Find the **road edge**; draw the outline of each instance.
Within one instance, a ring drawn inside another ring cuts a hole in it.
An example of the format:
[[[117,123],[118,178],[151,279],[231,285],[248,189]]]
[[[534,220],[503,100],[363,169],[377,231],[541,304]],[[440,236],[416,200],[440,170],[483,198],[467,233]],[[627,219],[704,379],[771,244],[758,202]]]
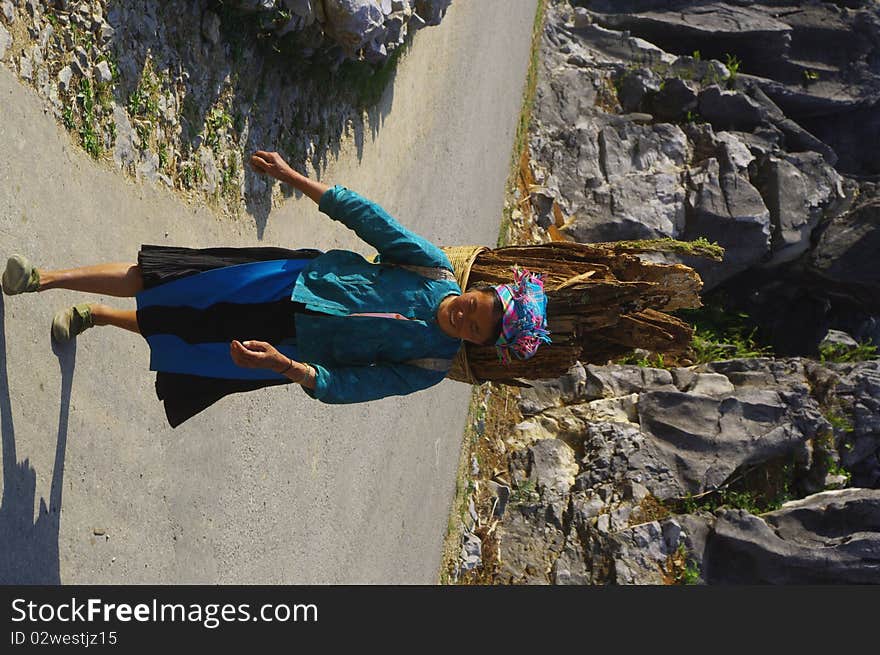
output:
[[[473,486],[470,473],[472,456],[481,436],[475,426],[485,417],[485,387],[497,386],[492,383],[473,385],[461,446],[455,481],[455,493],[448,517],[441,558],[436,579],[438,585],[457,584],[452,575],[461,549],[461,538],[468,512],[468,502]],[[528,151],[528,136],[536,90],[541,38],[549,0],[538,0],[533,24],[528,68],[523,93],[523,99],[517,125],[505,189],[504,207],[496,247],[502,247],[518,241],[513,234],[513,225],[510,219],[511,211],[516,202],[515,195],[520,175],[522,159]]]

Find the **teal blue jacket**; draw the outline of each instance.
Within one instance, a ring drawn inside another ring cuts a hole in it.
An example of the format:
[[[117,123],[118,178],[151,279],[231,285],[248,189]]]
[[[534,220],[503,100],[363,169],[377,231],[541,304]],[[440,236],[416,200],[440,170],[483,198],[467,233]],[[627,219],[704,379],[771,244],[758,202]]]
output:
[[[455,281],[430,279],[394,265],[399,264],[454,269],[441,249],[403,227],[378,205],[341,186],[335,186],[321,195],[319,210],[350,228],[362,239],[378,250],[380,263],[371,263],[357,253],[343,250],[331,250],[315,258],[300,273],[291,296],[292,300],[324,315],[296,314],[296,340],[299,359],[313,366],[317,373],[315,390],[304,389],[309,395],[327,403],[355,403],[396,395],[404,395],[432,386],[445,378],[447,370],[412,364],[412,360],[451,360],[462,345],[462,341],[446,335],[437,324],[436,313],[441,300],[449,295],[461,295],[461,289]],[[393,312],[415,320],[353,316],[348,314],[364,312]]]

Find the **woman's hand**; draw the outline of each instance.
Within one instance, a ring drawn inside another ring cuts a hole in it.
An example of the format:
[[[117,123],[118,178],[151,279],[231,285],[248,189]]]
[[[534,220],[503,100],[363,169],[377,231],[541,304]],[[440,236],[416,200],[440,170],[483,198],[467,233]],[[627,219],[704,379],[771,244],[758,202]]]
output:
[[[250,158],[251,166],[257,171],[270,176],[292,186],[312,199],[315,203],[319,203],[322,196],[330,187],[323,183],[308,178],[292,169],[278,152],[270,152],[258,150]]]
[[[234,363],[240,367],[269,369],[279,373],[289,367],[292,361],[281,353],[269,343],[258,341],[249,341],[241,342],[233,340],[230,346],[230,355]]]
[[[270,152],[258,150],[251,156],[250,161],[252,167],[257,171],[263,173],[279,180],[290,184],[294,176],[294,171],[281,156],[276,152]]]

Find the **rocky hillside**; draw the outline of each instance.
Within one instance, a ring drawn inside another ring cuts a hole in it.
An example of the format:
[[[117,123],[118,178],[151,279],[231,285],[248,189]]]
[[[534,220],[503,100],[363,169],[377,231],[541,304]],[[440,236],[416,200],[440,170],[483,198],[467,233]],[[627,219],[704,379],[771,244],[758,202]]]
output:
[[[837,363],[816,361],[825,334],[824,351],[872,357],[880,343],[880,280],[874,260],[880,249],[880,156],[880,8],[875,2],[678,2],[669,0],[589,1],[549,3],[541,47],[541,62],[530,134],[528,202],[520,202],[512,218],[535,241],[568,239],[585,242],[654,238],[706,239],[726,247],[723,263],[679,257],[702,274],[705,294],[723,294],[728,314],[748,313],[774,357],[742,358],[669,368],[619,365],[576,367],[563,379],[537,385],[520,393],[521,422],[495,446],[505,464],[477,475],[472,528],[487,541],[482,566],[497,583],[880,583],[880,361]],[[474,534],[466,540],[461,569],[476,568]],[[828,344],[836,339],[848,344],[838,351]]]
[[[46,107],[94,159],[111,161],[129,175],[167,186],[233,215],[251,214],[261,235],[273,198],[273,188],[243,165],[252,150],[271,146],[303,170],[319,172],[346,135],[362,143],[365,133],[379,130],[376,106],[394,70],[394,56],[402,54],[408,36],[424,25],[438,25],[451,0],[208,0],[169,2],[162,0],[0,0],[0,62],[43,97]]]
[[[498,527],[501,547],[500,582],[523,582],[651,584],[682,580],[689,574],[708,583],[880,583],[880,362],[822,366],[808,359],[757,359],[727,361],[670,370],[630,366],[576,367],[566,378],[522,392],[521,408],[526,417],[509,440],[511,483],[529,491]]]
[[[298,50],[301,55],[310,56],[317,51],[329,52],[336,58],[362,59],[374,63],[383,63],[394,50],[403,45],[408,34],[426,25],[438,25],[452,0],[229,0],[227,4],[246,12],[255,14],[262,28],[279,39],[286,37]]]

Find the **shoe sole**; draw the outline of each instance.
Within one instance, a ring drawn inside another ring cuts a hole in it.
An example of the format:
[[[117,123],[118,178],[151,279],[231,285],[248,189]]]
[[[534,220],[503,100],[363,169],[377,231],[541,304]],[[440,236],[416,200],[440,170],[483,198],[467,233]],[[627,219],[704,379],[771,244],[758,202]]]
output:
[[[68,308],[57,313],[53,319],[51,331],[54,339],[58,342],[63,343],[71,340],[70,327],[72,309]]]
[[[17,295],[25,292],[32,268],[33,268],[25,258],[17,255],[14,255],[8,259],[6,267],[2,277],[2,284],[3,292],[9,295]]]
[[[88,304],[81,304],[83,305],[72,306],[58,312],[53,319],[51,331],[53,337],[56,341],[61,343],[70,341],[87,329],[93,326],[93,320],[92,320]],[[71,325],[76,317],[82,317],[85,313],[86,324],[74,333],[72,333],[75,328]],[[81,310],[78,316],[75,316],[77,309]]]

